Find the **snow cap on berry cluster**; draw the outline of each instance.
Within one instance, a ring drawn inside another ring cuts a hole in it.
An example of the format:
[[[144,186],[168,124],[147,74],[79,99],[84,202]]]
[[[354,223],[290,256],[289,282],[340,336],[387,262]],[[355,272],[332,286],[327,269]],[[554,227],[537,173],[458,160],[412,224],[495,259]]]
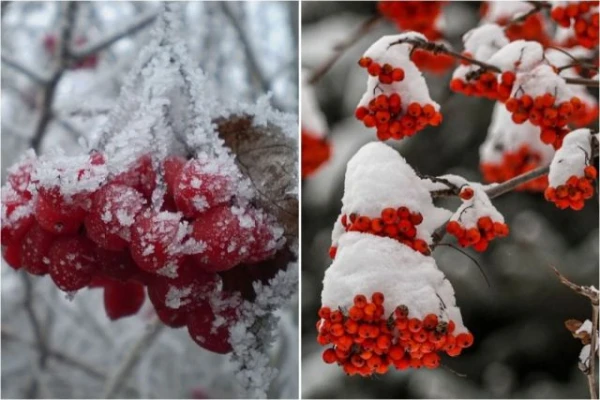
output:
[[[499,68],[504,72],[506,71],[523,72],[530,71],[544,61],[544,50],[541,44],[535,41],[516,40],[504,46],[489,58],[487,62]]]
[[[487,10],[483,19],[484,21],[497,22],[504,20],[508,20],[520,17],[533,9],[534,6],[525,1],[487,1]]]
[[[551,66],[547,65],[540,65],[527,73],[518,74],[510,97],[519,98],[526,93],[532,97],[540,96],[549,93],[555,97],[555,104],[569,101],[573,96],[573,92],[562,77],[557,74]]]
[[[540,155],[541,158],[540,165],[548,165],[551,161],[554,154],[554,150],[552,146],[548,146],[539,140],[539,128],[533,125],[528,120],[521,124],[516,124],[512,121],[511,114],[502,103],[497,102],[493,111],[491,123],[489,127],[486,139],[480,147],[479,151],[481,163],[501,163],[505,152],[516,152],[524,145],[528,146],[530,150]]]
[[[322,305],[334,309],[342,308],[347,309],[352,306],[354,297],[359,293],[369,297],[377,291],[385,296],[384,309],[384,317],[390,316],[397,306],[404,305],[408,307],[409,317],[422,319],[428,314],[436,314],[441,320],[448,321],[452,320],[456,325],[455,334],[466,332],[460,311],[456,304],[453,287],[438,268],[434,259],[414,251],[393,239],[356,232],[349,232],[340,238],[338,251],[335,259],[325,273],[322,295]]]
[[[346,231],[341,221],[342,215],[344,214],[341,214],[336,220],[332,231],[331,240],[332,246],[337,246],[339,239]]]
[[[476,226],[480,217],[490,217],[495,222],[504,223],[504,217],[493,205],[481,184],[473,183],[469,183],[469,187],[473,190],[474,193],[472,198],[468,200],[463,200],[463,202],[450,219],[452,221],[457,221],[467,228]]]
[[[584,169],[592,156],[591,137],[591,129],[584,128],[570,132],[565,138],[563,142],[563,146],[557,151],[550,165],[549,180],[550,186],[557,187],[564,184],[572,176],[580,177],[584,176]]]
[[[463,40],[464,52],[470,53],[473,58],[482,61],[486,61],[496,52],[509,43],[509,41],[501,27],[495,24],[485,24],[469,31],[463,35]],[[469,72],[480,69],[480,67],[475,65],[460,65],[454,70],[452,78],[456,78],[464,80]]]
[[[45,155],[40,157],[37,161],[31,176],[31,181],[36,183],[36,189],[45,188],[59,188],[61,194],[68,200],[74,195],[85,192],[92,193],[105,183],[108,175],[108,170],[105,164],[96,165],[91,161],[91,157],[86,154],[71,156],[66,156],[62,151],[58,150],[53,154]]]
[[[413,31],[395,35],[387,35],[382,37],[370,46],[363,55],[363,57],[370,58],[382,65],[387,63],[395,67],[404,68],[405,63],[412,63],[410,60],[410,54],[414,46],[415,45],[409,43],[391,44],[393,43],[404,40],[427,41],[427,37],[420,33]],[[405,75],[405,79],[410,77]]]
[[[423,217],[423,222],[417,226],[417,237],[431,244],[431,233],[450,216],[450,211],[434,206],[429,192],[415,172],[400,154],[390,147],[380,142],[373,142],[362,147],[348,163],[345,179],[345,191],[342,200],[342,214],[348,215],[355,213],[370,217],[378,217],[384,209],[389,207],[398,208],[402,206],[406,207],[412,212],[420,212]]]
[[[302,92],[301,101],[302,119],[301,124],[303,130],[307,130],[310,134],[319,137],[324,137],[328,130],[327,122],[323,113],[319,108],[315,92],[314,87],[307,82],[308,71],[302,69]]]

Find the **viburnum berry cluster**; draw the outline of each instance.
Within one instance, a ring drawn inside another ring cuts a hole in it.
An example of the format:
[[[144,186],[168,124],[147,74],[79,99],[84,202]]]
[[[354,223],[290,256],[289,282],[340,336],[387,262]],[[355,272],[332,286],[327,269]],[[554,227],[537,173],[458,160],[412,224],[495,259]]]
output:
[[[384,36],[372,45],[364,54],[358,64],[368,69],[372,76],[368,78],[367,89],[357,107],[355,115],[368,128],[376,127],[378,139],[384,141],[390,139],[400,139],[411,136],[429,125],[438,126],[442,121],[442,116],[439,110],[439,105],[430,98],[428,88],[421,73],[410,58],[410,53],[413,47],[409,42],[415,40],[426,40],[421,34],[412,32],[404,34]]]
[[[572,132],[566,137],[562,148],[558,150],[550,166],[549,181],[549,186],[544,193],[546,200],[554,203],[560,209],[570,208],[574,210],[580,210],[585,206],[585,201],[591,198],[594,193],[594,184],[598,176],[597,166],[591,164],[593,152],[592,140],[596,140],[589,129],[580,129]]]
[[[473,343],[473,337],[463,325],[459,309],[455,305],[454,293],[450,284],[437,268],[429,247],[433,231],[450,217],[450,212],[434,206],[426,184],[396,152],[382,143],[370,143],[361,148],[347,164],[342,214],[334,226],[330,254],[334,261],[325,274],[320,320],[317,325],[319,343],[324,346],[333,345],[323,352],[325,362],[338,364],[350,375],[359,374],[363,376],[386,373],[392,365],[399,369],[427,367],[434,368],[440,366],[440,353],[456,356]],[[378,171],[388,171],[385,177]]]
[[[540,167],[548,166],[552,160],[555,152],[553,148],[542,143],[539,139],[538,128],[527,121],[521,124],[516,124],[511,120],[511,115],[502,103],[497,102],[492,113],[492,119],[486,139],[480,147],[480,168],[484,181],[500,183]],[[547,176],[542,176],[517,186],[515,190],[523,190],[537,192],[543,192],[548,185]]]
[[[169,156],[161,164],[166,185],[166,192],[160,206],[154,204],[152,198],[160,172],[154,169],[150,155],[143,155],[124,171],[116,174],[109,174],[108,157],[97,152],[87,156],[34,158],[31,154],[9,171],[7,186],[3,187],[2,228],[3,255],[10,266],[37,275],[49,274],[60,290],[74,292],[90,285],[103,287],[106,312],[113,319],[135,314],[143,304],[145,286],[160,319],[173,328],[187,325],[193,339],[204,348],[223,353],[231,350],[225,325],[215,333],[209,328],[217,317],[210,306],[209,297],[222,281],[218,273],[243,264],[253,264],[272,257],[277,250],[281,236],[270,218],[261,209],[234,205],[240,189],[236,171],[218,161],[200,157],[187,160],[180,156]],[[229,310],[224,317],[228,324],[235,322],[235,312]]]
[[[302,119],[301,140],[302,150],[301,155],[302,159],[301,164],[301,173],[303,179],[314,175],[317,171],[331,156],[332,151],[330,142],[326,139],[326,134],[328,130],[326,119],[318,105],[314,88],[306,82],[307,76],[307,72],[303,71],[302,100]]]
[[[423,367],[433,369],[439,367],[441,359],[439,351],[454,357],[473,344],[474,338],[470,332],[454,335],[455,327],[454,321],[439,321],[437,314],[427,314],[422,320],[418,318],[409,318],[410,311],[406,305],[399,305],[389,317],[384,315],[384,295],[380,292],[374,292],[370,303],[363,294],[356,295],[346,314],[339,310],[332,310],[328,307],[322,307],[319,311],[320,320],[317,324],[319,344],[324,345],[332,344],[334,346],[323,351],[323,358],[326,363],[338,363],[347,374],[366,376],[386,373],[391,365],[400,370]]]
[[[552,3],[551,18],[561,26],[567,28],[572,26],[575,33],[575,37],[578,43],[582,46],[591,49],[597,46],[599,42],[598,38],[599,22],[599,8],[600,2],[596,1],[557,1]]]

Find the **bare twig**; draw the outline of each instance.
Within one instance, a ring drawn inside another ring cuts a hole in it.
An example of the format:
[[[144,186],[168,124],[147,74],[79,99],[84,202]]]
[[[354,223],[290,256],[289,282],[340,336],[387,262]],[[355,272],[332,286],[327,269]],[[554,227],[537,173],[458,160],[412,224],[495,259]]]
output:
[[[598,316],[600,292],[592,287],[578,285],[572,282],[559,272],[555,267],[551,266],[552,269],[562,283],[576,293],[589,299],[592,307],[592,327],[589,360],[589,368],[582,371],[587,377],[590,394],[590,399],[598,399],[598,377],[596,371],[596,358],[598,342]]]
[[[42,76],[36,72],[26,67],[10,57],[8,55],[2,54],[1,58],[2,64],[14,69],[18,72],[28,77],[37,84],[42,85],[46,85],[48,82],[48,78]]]
[[[121,363],[115,370],[113,374],[108,378],[105,384],[102,397],[106,399],[111,398],[117,395],[122,386],[126,382],[134,368],[144,353],[144,352],[158,336],[164,326],[159,319],[156,319],[146,327],[146,331],[144,333],[138,340],[127,354]]]
[[[97,53],[106,49],[116,42],[145,28],[152,24],[160,13],[156,11],[152,11],[139,16],[136,20],[132,21],[129,25],[110,34],[98,41],[87,45],[79,49],[69,50],[69,57],[73,60],[80,60]]]
[[[564,79],[567,84],[571,84],[582,85],[589,87],[600,87],[600,81],[591,79],[581,78],[567,78],[569,77],[565,78]]]
[[[218,2],[219,5],[223,13],[227,18],[236,32],[243,46],[243,50],[247,60],[250,71],[260,86],[263,93],[268,93],[271,89],[271,83],[260,66],[253,46],[249,39],[249,35],[245,31],[239,20],[234,14],[227,2]],[[275,107],[281,110],[286,109],[279,100],[273,96],[272,98],[272,102]]]
[[[323,64],[316,68],[308,79],[309,84],[314,84],[323,77],[343,54],[348,49],[376,26],[376,24],[382,20],[381,15],[375,15],[363,22],[355,33],[349,37],[344,41],[335,46],[334,53]]]

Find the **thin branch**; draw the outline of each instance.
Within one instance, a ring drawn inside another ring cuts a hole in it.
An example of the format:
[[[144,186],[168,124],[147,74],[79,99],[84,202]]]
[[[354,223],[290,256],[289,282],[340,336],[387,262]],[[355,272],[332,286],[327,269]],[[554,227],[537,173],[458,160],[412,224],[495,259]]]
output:
[[[243,50],[247,60],[250,71],[259,84],[262,91],[264,93],[271,91],[271,83],[260,66],[252,44],[250,41],[249,36],[245,31],[237,17],[234,14],[227,2],[218,2],[222,12],[227,18],[236,32],[243,46]],[[272,101],[273,105],[281,110],[285,109],[280,101],[273,96]]]
[[[70,58],[75,61],[83,59],[106,49],[118,41],[139,31],[149,26],[154,22],[159,14],[157,11],[151,11],[139,16],[136,20],[132,21],[129,25],[110,34],[98,41],[77,49],[71,50],[68,53]]]
[[[590,399],[598,399],[598,377],[596,371],[596,358],[598,342],[598,316],[600,292],[591,286],[581,286],[572,282],[559,272],[555,267],[551,266],[552,269],[562,283],[576,293],[589,299],[592,307],[592,327],[589,360],[589,368],[582,371],[587,377],[590,394]]]
[[[146,350],[158,336],[164,326],[159,319],[156,319],[146,327],[146,330],[134,345],[118,367],[114,371],[114,372],[107,380],[104,387],[103,393],[101,397],[105,399],[112,398],[117,395],[123,385],[127,380]]]
[[[591,79],[581,78],[567,78],[569,77],[565,78],[564,79],[567,84],[571,84],[582,85],[589,87],[600,87],[600,81]]]
[[[349,37],[344,41],[335,46],[334,50],[335,50],[328,60],[314,70],[307,82],[312,85],[314,84],[323,77],[343,54],[347,50],[360,39],[373,29],[383,18],[379,15],[375,15],[363,22],[363,23],[354,34]]]
[[[48,78],[44,77],[30,69],[24,66],[17,61],[2,53],[1,60],[2,64],[12,68],[16,71],[26,76],[39,85],[44,85],[48,84]]]

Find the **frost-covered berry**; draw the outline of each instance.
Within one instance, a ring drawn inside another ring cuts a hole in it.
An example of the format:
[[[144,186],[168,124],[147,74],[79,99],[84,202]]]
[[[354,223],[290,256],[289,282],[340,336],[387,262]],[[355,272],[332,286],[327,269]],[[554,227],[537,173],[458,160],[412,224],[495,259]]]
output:
[[[89,284],[94,273],[96,263],[95,261],[93,245],[87,238],[78,236],[72,237],[62,237],[57,239],[52,245],[49,252],[50,265],[49,270],[50,275],[55,284],[63,291],[73,291],[81,289]]]
[[[132,258],[128,249],[117,251],[113,251],[105,249],[99,246],[95,246],[95,255],[98,265],[98,271],[104,274],[112,279],[125,282],[134,276],[138,272],[137,267]]]
[[[131,242],[130,247],[132,256],[139,268],[151,272],[157,272],[163,268],[172,269],[176,269],[178,264],[182,261],[183,255],[175,251],[175,245],[178,243],[180,227],[181,215],[177,213],[163,212],[159,213],[148,211],[138,216],[131,228]]]
[[[210,351],[221,354],[225,354],[232,351],[232,347],[229,341],[230,337],[230,328],[237,319],[237,314],[235,308],[228,308],[216,315],[208,303],[204,303],[197,308],[189,313],[187,319],[187,323],[188,331],[192,339],[200,346]]]
[[[104,286],[104,291],[103,295],[104,301],[104,306],[107,316],[112,320],[118,319],[136,314],[143,305],[145,298],[145,293],[144,286],[137,282],[131,281],[122,282],[114,280],[109,280]]]
[[[167,186],[167,191],[170,196],[174,196],[175,190],[175,183],[178,177],[186,163],[186,159],[180,156],[167,156],[163,162],[164,174],[164,179]]]
[[[182,311],[177,309],[163,308],[156,308],[155,311],[161,322],[168,326],[172,328],[179,328],[183,327],[187,325],[188,312]]]
[[[34,217],[32,211],[32,202],[18,193],[6,187],[2,192],[1,227],[1,242],[4,246],[19,242],[20,240],[31,227],[34,222]]]
[[[185,164],[178,175],[175,179],[175,184],[174,199],[179,211],[180,211],[187,217],[191,218],[196,217],[208,209],[221,205],[227,204],[235,194],[235,185],[231,176],[217,163],[208,163],[200,160],[192,159]]]
[[[85,218],[85,226],[88,237],[100,246],[108,250],[121,250],[125,248],[130,238],[130,229],[133,224],[136,217],[142,210],[146,203],[144,198],[141,193],[131,187],[120,184],[111,183],[106,185],[96,192],[92,199],[92,207],[89,213]]]
[[[48,231],[57,235],[66,235],[76,233],[84,220],[86,213],[81,207],[75,204],[66,202],[65,200],[60,200],[53,202],[48,201],[46,197],[38,196],[35,200],[35,217],[40,226]]]
[[[23,237],[21,245],[21,263],[26,271],[34,275],[45,275],[48,271],[50,264],[49,251],[56,237],[51,233],[43,229],[40,225],[36,223],[31,228]]]
[[[201,253],[193,255],[198,264],[208,271],[223,271],[232,268],[243,260],[247,256],[250,243],[250,230],[240,224],[250,217],[235,214],[233,208],[228,206],[221,206],[212,208],[198,217],[193,224],[192,238],[199,242],[205,243],[206,247]]]
[[[29,189],[29,185],[31,180],[31,175],[35,165],[35,154],[28,152],[20,162],[9,168],[7,176],[7,181],[10,187],[16,192],[27,199],[31,199],[32,195]]]
[[[146,199],[150,199],[156,186],[156,173],[152,165],[152,158],[148,155],[144,155],[137,159],[133,164],[129,166],[127,170],[119,174],[112,179],[111,183],[119,184],[131,187],[141,193]]]

